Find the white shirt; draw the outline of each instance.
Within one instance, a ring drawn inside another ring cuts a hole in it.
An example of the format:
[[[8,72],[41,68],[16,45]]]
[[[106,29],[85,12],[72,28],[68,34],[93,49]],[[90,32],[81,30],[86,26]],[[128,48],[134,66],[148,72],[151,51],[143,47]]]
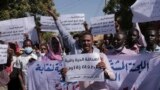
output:
[[[14,57],[13,60],[17,59],[16,60],[16,61],[14,65],[14,67],[21,68],[22,70],[23,75],[25,79],[25,85],[27,89],[27,71],[29,64],[29,60],[32,58],[36,60],[39,58],[34,54],[33,53],[29,55],[24,54],[18,57]]]

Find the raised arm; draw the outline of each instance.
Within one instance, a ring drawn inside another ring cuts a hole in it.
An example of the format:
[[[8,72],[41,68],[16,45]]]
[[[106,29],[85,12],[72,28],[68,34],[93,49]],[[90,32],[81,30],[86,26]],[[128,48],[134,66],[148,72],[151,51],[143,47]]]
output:
[[[138,40],[141,46],[142,45],[144,47],[148,46],[147,45],[146,40],[145,42],[145,38],[141,31],[139,26],[138,23],[135,23],[135,27],[139,32],[139,39]]]
[[[58,20],[57,16],[54,14],[56,13],[54,13],[50,10],[48,10],[48,12],[53,18],[58,29],[63,41],[65,45],[69,47],[69,49],[72,49],[73,48],[75,44],[75,40],[73,38],[70,34],[70,33],[66,31],[65,27],[61,24],[60,20]]]

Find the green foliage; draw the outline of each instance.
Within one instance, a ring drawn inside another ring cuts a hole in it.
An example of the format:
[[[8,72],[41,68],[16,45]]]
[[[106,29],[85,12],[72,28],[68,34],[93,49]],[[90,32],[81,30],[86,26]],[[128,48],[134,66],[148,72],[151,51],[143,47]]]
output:
[[[130,8],[130,6],[137,0],[110,0],[108,4],[104,7],[103,11],[107,14],[115,13],[116,14],[116,18],[119,17],[122,19],[120,23],[122,31],[123,30],[129,30],[132,26],[132,14]]]
[[[108,4],[104,7],[103,11],[108,14],[112,13],[116,13],[118,9],[119,10],[120,9],[119,5],[120,7],[120,0],[110,0]]]
[[[8,10],[1,10],[0,13],[0,19],[2,20],[10,18],[10,14]]]
[[[30,11],[30,7],[27,1],[28,0],[14,0],[10,1],[12,0],[6,0],[8,1],[2,0],[4,1],[0,2],[0,5],[2,5],[0,9],[0,13],[1,11],[0,16],[0,20],[3,20],[13,18],[24,17],[25,16],[25,12],[26,12]]]
[[[50,38],[54,35],[53,34],[49,32],[45,32],[42,37],[44,40],[44,41],[49,42]]]
[[[26,12],[27,13],[31,14],[29,15],[34,15],[34,16],[38,14],[39,15],[47,15],[48,13],[46,12],[48,8],[48,7],[52,7],[52,9],[55,13],[57,11],[51,6],[53,6],[52,1],[53,0],[0,0],[0,20],[2,20],[14,18],[18,18],[27,16]]]

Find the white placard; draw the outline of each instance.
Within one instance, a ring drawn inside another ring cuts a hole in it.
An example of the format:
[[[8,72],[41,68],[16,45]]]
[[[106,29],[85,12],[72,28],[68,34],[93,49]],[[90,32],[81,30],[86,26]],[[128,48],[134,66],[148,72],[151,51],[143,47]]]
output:
[[[0,64],[6,64],[7,62],[7,55],[8,45],[4,45],[0,44]]]
[[[103,70],[97,69],[96,66],[100,61],[100,57],[98,53],[94,53],[90,54],[84,54],[74,55],[70,55],[64,56],[65,68],[66,66],[68,70],[66,76],[66,81],[68,82],[72,81],[70,82],[75,81],[104,81],[104,74]]]
[[[144,22],[155,21],[160,20],[160,11],[159,13],[160,9],[160,0],[137,0],[131,7],[132,12],[133,14],[133,18],[132,22]]]
[[[45,16],[41,16],[40,19],[41,27],[41,31],[50,32],[57,32],[58,31],[55,23],[53,19],[53,17]]]
[[[35,24],[34,17],[26,17],[24,18],[13,19],[2,21],[0,21],[0,29],[1,27],[0,32],[1,32],[0,36],[0,39],[6,42],[13,42],[17,41],[18,42],[22,42],[24,39],[24,33],[28,33],[30,37],[32,37],[35,26]],[[35,38],[34,36],[34,39],[36,42]],[[35,36],[37,35],[33,35]]]
[[[66,30],[70,32],[77,31],[84,31],[85,29],[83,25],[83,24],[85,20],[85,15],[83,14],[69,14],[65,15],[61,15],[60,18],[61,21]]]
[[[1,32],[0,36],[1,40],[9,42],[22,41],[24,40],[24,33],[26,28],[23,26],[18,25],[16,26],[8,26],[10,27],[7,26],[2,29]]]
[[[110,15],[101,16],[97,17],[91,18],[91,31],[93,35],[100,34],[111,34],[112,32],[112,34],[116,33],[115,27],[114,14],[112,14]]]

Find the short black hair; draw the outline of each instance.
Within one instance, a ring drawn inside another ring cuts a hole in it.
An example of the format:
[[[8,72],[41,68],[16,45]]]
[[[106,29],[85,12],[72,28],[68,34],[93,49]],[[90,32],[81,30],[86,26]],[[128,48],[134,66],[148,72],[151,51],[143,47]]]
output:
[[[73,35],[74,40],[76,37],[80,38],[79,34],[74,34],[76,35]]]
[[[23,49],[25,47],[25,43],[28,42],[30,42],[32,47],[33,47],[33,45],[32,40],[28,39],[27,39],[23,41]]]
[[[47,49],[48,51],[48,44],[46,43],[40,43],[39,46],[40,50],[42,46],[45,46]]]
[[[108,38],[108,35],[110,35],[109,38],[112,39],[113,39],[113,34],[104,34],[103,39]]]
[[[86,35],[90,35],[92,38],[93,40],[93,36],[91,32],[87,31],[82,31],[84,32],[81,32],[80,36],[81,38],[85,36]]]
[[[139,39],[139,33],[138,29],[134,28],[130,29],[132,30],[129,30],[128,34],[129,38],[133,32],[134,31],[136,31],[138,35],[137,39],[138,37]]]
[[[157,34],[158,36],[157,30],[152,28],[148,28],[147,30],[146,28],[145,36],[149,34],[151,32],[149,31],[154,31],[157,37]]]

